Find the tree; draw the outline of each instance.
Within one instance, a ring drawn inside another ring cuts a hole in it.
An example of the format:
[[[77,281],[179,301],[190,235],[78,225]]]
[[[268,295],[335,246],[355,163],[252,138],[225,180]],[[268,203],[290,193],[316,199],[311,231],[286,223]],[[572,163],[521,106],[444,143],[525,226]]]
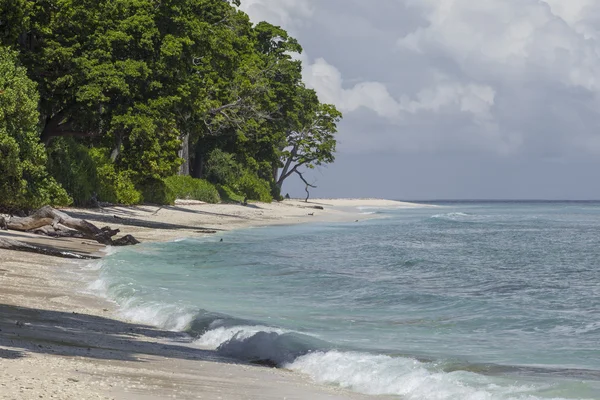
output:
[[[323,164],[332,163],[335,159],[337,123],[342,118],[342,114],[332,105],[320,103],[316,94],[313,90],[302,88],[298,96],[298,111],[297,125],[287,133],[285,147],[281,154],[282,168],[276,181],[277,186],[281,189],[284,181],[293,174],[297,174],[307,186],[307,194],[309,186],[314,187],[306,181],[300,168],[307,168],[312,169]]]
[[[332,161],[336,141],[319,133],[329,130],[332,136],[340,116],[335,109],[320,104],[314,92],[307,90],[302,83],[301,62],[292,55],[303,51],[299,43],[284,30],[265,21],[253,26],[248,16],[238,9],[239,1],[207,0],[72,0],[50,1],[28,0],[0,0],[0,43],[18,50],[20,62],[26,67],[29,78],[36,82],[40,95],[40,139],[48,148],[52,167],[57,154],[53,148],[76,149],[80,153],[96,152],[104,155],[103,166],[110,162],[111,175],[127,177],[128,185],[142,191],[147,186],[160,185],[161,180],[177,172],[201,178],[209,155],[216,148],[232,154],[247,178],[253,174],[277,195],[282,182],[293,172],[301,175],[300,166],[312,167]],[[77,164],[80,157],[67,151],[64,165]],[[85,194],[76,197],[79,202],[85,202],[97,188],[88,187]],[[56,176],[62,175],[65,169],[52,169]],[[311,141],[319,144],[315,150],[306,145]],[[283,167],[285,172],[279,177],[276,172]]]
[[[16,53],[0,46],[0,208],[10,211],[35,208],[48,204],[67,205],[70,201],[66,193],[46,171],[46,155],[43,147],[39,142],[38,120],[39,116],[37,109],[39,96],[36,90],[35,83],[28,79],[24,68],[17,65]]]
[[[223,0],[174,0],[162,2],[151,0],[94,1],[84,0],[67,0],[56,3],[29,0],[1,0],[14,6],[19,1],[24,13],[6,12],[11,27],[21,27],[20,35],[11,31],[0,39],[5,43],[19,49],[22,62],[27,66],[30,77],[38,82],[41,93],[40,107],[43,123],[41,141],[48,144],[55,137],[73,136],[96,146],[110,147],[113,161],[122,169],[132,169],[141,181],[171,175],[182,161],[177,156],[179,141],[195,130],[212,110],[220,110],[232,96],[228,88],[240,66],[241,55],[251,48],[251,25],[247,16]]]

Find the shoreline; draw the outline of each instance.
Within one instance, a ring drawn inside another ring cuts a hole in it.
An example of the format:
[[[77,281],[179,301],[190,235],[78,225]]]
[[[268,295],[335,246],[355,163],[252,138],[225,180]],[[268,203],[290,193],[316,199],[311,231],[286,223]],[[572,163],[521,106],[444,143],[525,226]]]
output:
[[[76,271],[90,262],[72,261],[5,250],[0,250],[0,364],[0,399],[67,398],[79,399],[114,398],[158,399],[176,396],[180,398],[213,398],[364,399],[372,397],[349,392],[340,388],[320,385],[297,373],[247,364],[220,357],[213,351],[202,350],[186,345],[182,333],[163,331],[155,327],[132,323],[119,318],[114,303],[86,292]],[[373,218],[357,211],[356,207],[423,207],[409,203],[370,199],[352,200],[315,199],[306,203],[292,200],[280,203],[239,205],[223,204],[212,205],[184,201],[169,207],[140,206],[136,207],[111,207],[100,210],[66,209],[68,214],[121,229],[123,234],[132,234],[143,242],[168,241],[184,237],[205,236],[207,231],[226,231],[251,227],[309,222],[348,222]],[[48,241],[49,245],[97,254],[104,247],[81,239],[53,239],[17,233],[22,240]],[[324,210],[314,209],[323,205]]]

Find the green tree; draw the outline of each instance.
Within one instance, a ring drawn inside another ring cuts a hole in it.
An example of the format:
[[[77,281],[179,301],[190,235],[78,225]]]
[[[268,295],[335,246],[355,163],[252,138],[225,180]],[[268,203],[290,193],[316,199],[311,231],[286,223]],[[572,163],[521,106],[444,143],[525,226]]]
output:
[[[130,169],[139,176],[140,181],[168,176],[173,173],[181,161],[177,156],[179,141],[207,126],[213,127],[230,118],[230,111],[238,108],[237,96],[248,91],[247,74],[241,73],[251,67],[241,62],[245,55],[252,53],[251,25],[247,16],[224,0],[175,0],[159,2],[152,0],[128,0],[114,1],[66,0],[59,2],[45,2],[20,0],[24,13],[7,13],[13,26],[21,26],[21,34],[10,33],[1,38],[5,43],[19,48],[22,62],[27,66],[30,77],[38,82],[42,99],[40,106],[43,122],[41,141],[47,143],[55,137],[72,136],[89,140],[96,145],[110,147],[113,159],[121,169]],[[17,0],[1,0],[14,5]]]
[[[323,164],[332,163],[335,159],[337,124],[343,116],[333,105],[320,103],[315,92],[309,89],[301,89],[298,95],[298,111],[297,125],[287,132],[285,147],[281,154],[282,168],[276,181],[277,186],[281,189],[283,182],[293,174],[297,174],[307,186],[312,186],[303,177],[302,167],[312,169]]]
[[[284,30],[265,22],[253,25],[247,16],[236,7],[237,1],[209,0],[72,0],[50,1],[26,0],[0,0],[0,42],[18,50],[20,59],[40,91],[41,141],[48,145],[58,136],[60,144],[68,136],[79,150],[101,149],[101,154],[109,154],[116,176],[124,176],[145,193],[144,186],[162,187],[161,180],[177,172],[202,177],[210,153],[216,148],[233,155],[245,173],[245,180],[250,183],[250,174],[271,185],[275,195],[289,172],[300,172],[290,163],[282,180],[277,174],[278,169],[286,166],[288,150],[294,148],[295,135],[309,125],[310,115],[331,114],[335,131],[336,110],[326,110],[315,97],[310,99],[301,81],[301,64],[293,54],[303,51],[299,43]],[[322,154],[311,161],[299,161],[308,167],[328,162],[326,143],[334,151],[335,141],[315,137],[321,144]],[[53,165],[69,165],[68,160],[62,163],[53,156]],[[306,148],[297,144],[299,153]],[[76,196],[84,200],[88,195]]]
[[[16,53],[0,46],[0,207],[7,210],[33,209],[47,204],[58,205],[65,205],[71,202],[66,193],[46,171],[46,154],[43,146],[39,142],[38,120],[39,116],[37,109],[39,97],[35,84],[27,77],[25,69],[17,65]]]

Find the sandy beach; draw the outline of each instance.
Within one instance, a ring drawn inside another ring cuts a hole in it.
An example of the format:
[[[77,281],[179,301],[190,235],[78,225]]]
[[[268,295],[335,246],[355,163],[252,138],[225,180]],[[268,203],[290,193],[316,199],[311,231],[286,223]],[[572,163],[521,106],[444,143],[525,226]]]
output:
[[[0,250],[0,399],[162,399],[166,398],[205,399],[354,399],[369,398],[339,388],[320,386],[301,375],[284,370],[243,364],[219,357],[215,352],[191,347],[183,334],[165,331],[121,320],[117,317],[112,303],[85,293],[85,284],[75,272],[82,267],[81,261],[71,261],[45,256]],[[409,203],[370,199],[348,200],[317,199],[308,203],[293,200],[270,204],[251,204],[247,206],[227,204],[212,205],[179,200],[175,206],[108,207],[101,209],[65,209],[72,216],[86,219],[100,226],[108,225],[121,229],[122,234],[132,234],[142,242],[171,240],[184,237],[212,234],[234,229],[275,224],[291,224],[315,221],[353,221],[371,217],[361,213],[359,207],[415,207]],[[24,233],[1,231],[1,235],[28,242],[100,256],[104,248],[96,243],[80,239],[52,239]]]

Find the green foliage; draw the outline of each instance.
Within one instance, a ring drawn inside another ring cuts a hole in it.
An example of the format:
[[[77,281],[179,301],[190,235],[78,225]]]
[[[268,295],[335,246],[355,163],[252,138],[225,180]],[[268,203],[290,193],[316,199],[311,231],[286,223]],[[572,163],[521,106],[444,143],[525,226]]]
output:
[[[141,192],[136,189],[132,177],[133,173],[130,171],[116,171],[115,167],[109,158],[107,149],[101,149],[95,148],[88,151],[95,163],[97,172],[97,200],[106,202],[129,205],[142,203],[143,198]]]
[[[227,185],[235,181],[240,174],[241,168],[235,159],[233,155],[225,152],[220,149],[215,149],[209,154],[205,169],[206,171],[204,175],[206,179],[212,183],[220,185]]]
[[[270,181],[270,192],[272,199],[276,200],[277,201],[281,201],[285,198],[281,195],[281,189],[277,184],[275,181]]]
[[[150,179],[140,183],[137,187],[141,192],[145,203],[161,205],[173,205],[176,199],[176,193],[168,186],[164,180],[160,179]]]
[[[117,172],[112,164],[107,164],[98,168],[99,185],[98,190],[98,200],[114,203],[128,205],[140,204],[143,200],[142,193],[136,188],[132,178],[133,174],[129,171],[123,171]]]
[[[178,199],[188,199],[202,201],[208,203],[220,203],[220,196],[215,186],[205,180],[193,178],[189,176],[172,176],[165,179],[166,184]]]
[[[142,195],[135,187],[133,180],[133,174],[129,171],[117,171],[108,154],[108,150],[104,148],[90,148],[78,143],[72,138],[56,138],[49,147],[48,170],[57,177],[62,185],[73,199],[75,204],[82,206],[89,205],[94,197],[99,201],[130,205],[142,202]]]
[[[217,185],[216,187],[219,193],[222,203],[243,203],[245,196],[236,193],[233,189],[228,186],[224,185]]]
[[[333,162],[336,142],[334,137],[341,114],[332,106],[321,104],[315,93],[302,84],[302,64],[294,54],[303,52],[300,44],[283,29],[265,22],[254,25],[236,5],[239,1],[205,0],[96,0],[41,1],[37,0],[0,0],[0,43],[16,49],[30,79],[36,82],[42,98],[28,97],[42,114],[32,120],[43,122],[36,133],[50,153],[49,168],[78,204],[86,204],[96,192],[100,200],[129,204],[145,201],[170,204],[173,194],[163,180],[175,174],[182,161],[178,155],[183,137],[190,145],[192,173],[250,198],[267,199],[264,188],[277,199],[283,181],[301,167],[310,168]],[[44,157],[40,147],[23,150],[21,140],[9,140],[5,135],[0,142],[6,176],[4,185],[37,193],[35,188],[23,189],[21,175],[34,173],[15,162],[25,151],[39,161]],[[36,182],[54,187],[51,180],[39,178]]]
[[[247,167],[244,167],[237,162],[233,154],[226,153],[220,149],[215,149],[209,154],[206,166],[206,178],[211,182],[219,186],[222,198],[237,201],[243,201],[244,197],[250,200],[255,200],[265,202],[271,202],[272,200],[270,183],[266,180],[261,178],[256,174],[259,169],[259,165],[254,159],[250,158],[246,160]]]
[[[294,173],[302,174],[298,168],[303,167],[311,169],[327,163],[331,163],[335,160],[337,124],[342,119],[342,114],[332,105],[320,103],[314,90],[304,89],[299,92],[298,103],[299,111],[297,120],[293,130],[289,131],[286,138],[285,149],[281,153],[281,161],[283,168],[276,185],[281,188],[283,181]]]
[[[37,109],[39,97],[33,82],[27,78],[25,69],[17,65],[15,53],[0,46],[0,207],[10,210],[37,208],[47,204],[56,205],[69,205],[72,201],[67,194],[53,178],[49,176],[46,167],[46,156],[43,146],[39,143],[37,125],[39,115]]]
[[[231,187],[238,193],[247,197],[247,199],[270,203],[273,199],[271,195],[271,190],[269,182],[259,178],[254,174],[246,170],[242,174],[236,181],[231,184]]]
[[[77,142],[72,138],[57,138],[48,148],[48,170],[58,181],[67,192],[73,199],[75,205],[81,206],[88,205],[94,196],[98,184],[97,173],[97,166],[96,162],[90,155],[87,147]]]

